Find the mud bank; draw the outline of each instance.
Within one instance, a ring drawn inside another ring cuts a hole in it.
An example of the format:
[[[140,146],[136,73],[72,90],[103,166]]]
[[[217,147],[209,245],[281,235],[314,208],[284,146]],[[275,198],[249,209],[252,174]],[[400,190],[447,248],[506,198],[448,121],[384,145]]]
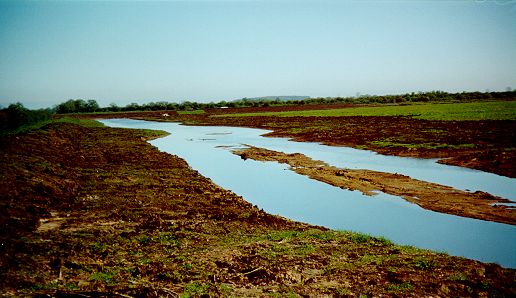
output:
[[[313,159],[299,153],[289,154],[251,146],[245,149],[234,150],[233,152],[245,159],[251,159],[261,161],[273,161],[290,165],[291,170],[299,174],[342,188],[353,190],[358,190],[367,195],[374,195],[376,191],[398,196],[423,208],[438,212],[479,219],[516,225],[516,209],[497,204],[510,203],[510,200],[494,196],[484,192],[478,192],[472,193],[433,183],[418,180],[402,175],[368,170],[346,169],[341,169]]]
[[[516,178],[516,121],[504,120],[458,121],[441,121],[421,120],[408,117],[384,116],[311,117],[286,117],[264,116],[242,117],[217,117],[223,115],[230,115],[236,113],[263,112],[274,112],[352,107],[348,105],[310,105],[305,106],[215,109],[208,109],[202,114],[178,114],[174,111],[158,111],[87,115],[82,115],[78,117],[95,118],[128,118],[145,120],[181,122],[190,125],[235,126],[266,129],[274,131],[267,136],[287,137],[300,142],[317,142],[334,146],[343,146],[371,150],[381,154],[407,157],[426,158],[438,158],[440,163],[476,169],[509,177]]]
[[[126,297],[231,296],[235,297],[302,296],[356,297],[361,295],[390,297],[401,296],[515,296],[516,271],[498,266],[394,244],[387,240],[356,233],[338,232],[291,221],[263,212],[229,191],[222,189],[192,169],[181,158],[160,152],[143,140],[156,136],[146,131],[59,124],[52,124],[34,132],[2,139],[0,143],[1,203],[0,292],[8,296],[44,296]]]

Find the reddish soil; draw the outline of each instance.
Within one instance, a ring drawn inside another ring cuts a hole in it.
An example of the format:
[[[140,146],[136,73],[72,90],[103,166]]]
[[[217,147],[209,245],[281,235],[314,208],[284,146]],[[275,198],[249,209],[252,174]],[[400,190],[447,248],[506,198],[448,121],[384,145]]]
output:
[[[440,121],[420,120],[409,117],[273,117],[266,116],[252,117],[211,117],[215,115],[267,111],[282,111],[316,109],[329,109],[339,107],[346,107],[350,105],[302,105],[298,106],[227,109],[213,109],[199,115],[179,115],[174,112],[166,112],[170,116],[164,117],[162,112],[139,112],[127,114],[93,115],[88,117],[97,118],[128,117],[136,119],[146,119],[160,121],[178,121],[193,125],[214,125],[252,127],[273,130],[266,136],[277,137],[288,137],[297,141],[318,142],[330,145],[351,147],[372,150],[381,154],[423,158],[438,158],[440,163],[476,169],[509,177],[516,178],[516,121]]]
[[[144,140],[156,136],[145,131],[90,127],[62,123],[49,125],[37,131],[0,139],[0,190],[2,194],[0,220],[0,292],[4,296],[71,297],[207,297],[223,296],[254,297],[274,296],[335,297],[379,296],[386,297],[413,296],[421,297],[516,296],[516,271],[498,266],[392,244],[387,240],[354,233],[338,232],[291,221],[267,214],[230,192],[222,189],[200,175],[179,158],[159,151]]]
[[[516,225],[516,210],[503,205],[499,206],[495,205],[501,203],[510,203],[511,201],[479,191],[472,193],[433,183],[417,180],[404,175],[367,170],[347,169],[342,169],[331,166],[321,161],[314,160],[302,154],[296,153],[290,154],[254,147],[250,147],[245,149],[235,150],[234,153],[245,159],[252,159],[262,161],[273,161],[290,165],[292,171],[329,184],[335,186],[351,190],[358,190],[367,195],[375,195],[375,190],[400,197],[423,208],[438,212],[479,219]]]

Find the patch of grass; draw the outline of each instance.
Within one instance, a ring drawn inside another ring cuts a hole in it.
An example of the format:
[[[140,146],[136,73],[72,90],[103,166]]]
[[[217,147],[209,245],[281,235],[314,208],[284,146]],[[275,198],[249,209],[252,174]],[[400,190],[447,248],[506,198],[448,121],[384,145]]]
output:
[[[135,134],[139,137],[144,138],[148,140],[166,136],[170,134],[170,133],[167,132],[162,130],[158,130],[142,129],[137,129],[136,131],[135,129]]]
[[[417,257],[419,258],[415,258],[414,264],[416,268],[424,270],[428,270],[434,268],[436,264],[435,264],[433,260],[430,260],[426,258]]]
[[[204,114],[205,112],[204,110],[200,109],[199,110],[183,111],[178,111],[176,112],[180,115],[193,115]]]
[[[404,143],[394,142],[387,140],[380,140],[378,141],[373,141],[369,143],[374,146],[382,148],[389,147],[399,147],[413,149],[470,149],[475,148],[475,144],[460,144],[456,145],[452,144],[432,143],[420,143],[416,144],[410,143]]]
[[[291,290],[287,289],[280,289],[280,292],[275,292],[270,294],[270,297],[280,298],[295,298],[300,297],[298,294]]]
[[[402,293],[410,291],[414,289],[414,286],[409,282],[401,282],[403,283],[395,284],[390,284],[387,286],[387,290],[390,292],[395,293]]]
[[[53,290],[58,288],[58,284],[56,281],[52,281],[46,284],[37,284],[31,287],[32,292],[33,291],[44,290]]]
[[[403,116],[412,117],[417,119],[450,121],[457,120],[516,120],[516,101],[486,101],[484,102],[458,103],[433,103],[402,105],[388,105],[337,109],[323,110],[314,110],[296,111],[278,112],[246,113],[217,115],[213,117],[236,117],[259,116],[298,117],[307,117],[311,116],[328,117],[353,116]]]
[[[369,242],[372,238],[372,237],[366,234],[358,233],[350,233],[349,238],[351,241],[357,244],[361,244]]]
[[[385,246],[392,246],[393,244],[389,239],[382,237],[376,237],[374,240],[380,244],[380,245]]]
[[[184,288],[183,292],[180,296],[181,298],[198,297],[202,295],[207,295],[210,288],[210,284],[203,284],[196,282],[190,282],[184,286]]]
[[[82,119],[70,117],[59,117],[61,118],[54,119],[49,121],[49,123],[65,123],[74,124],[86,127],[102,127],[106,126],[102,123],[98,121],[92,120]]]
[[[138,264],[143,265],[145,265],[151,263],[151,260],[150,259],[146,257],[143,257],[138,260]]]
[[[359,263],[361,265],[365,265],[370,264],[381,265],[383,262],[380,256],[367,254],[361,257],[360,256]]]
[[[139,236],[135,238],[135,241],[139,243],[140,244],[144,245],[149,243],[153,240],[152,239],[150,236],[146,235],[139,235]]]
[[[309,232],[309,237],[311,238],[325,242],[329,241],[336,240],[339,233],[335,231],[311,231],[313,232]]]
[[[354,293],[349,289],[344,287],[339,287],[335,288],[336,293],[343,296],[350,296]]]
[[[193,265],[190,263],[183,263],[182,267],[187,270],[189,270],[193,269]]]
[[[322,231],[313,229],[315,230],[301,231],[274,231],[266,235],[258,237],[258,240],[277,241],[282,241],[290,239],[313,239],[321,241],[329,241],[337,239],[338,235],[343,234],[336,231]]]
[[[160,242],[162,245],[169,246],[178,246],[179,244],[179,242],[173,234],[168,232],[163,232],[158,235],[156,240]]]
[[[300,232],[296,231],[274,231],[262,237],[264,240],[275,241],[282,241],[286,239],[299,237],[298,236],[300,235]]]
[[[113,284],[115,276],[118,274],[118,270],[115,270],[111,271],[106,271],[96,272],[92,274],[91,274],[89,279],[92,281],[96,281],[101,282],[107,284]]]
[[[290,130],[289,128],[289,133],[294,134],[300,133],[305,131],[305,128],[291,128]]]
[[[106,251],[107,249],[107,244],[102,242],[95,242],[90,245],[90,249],[94,252],[98,253],[102,253]]]
[[[62,117],[55,119],[50,119],[33,123],[31,124],[25,125],[13,131],[9,132],[9,134],[15,134],[27,132],[37,130],[39,130],[45,126],[54,123],[66,123],[84,126],[85,127],[102,127],[105,125],[95,120],[90,120],[82,119],[67,117]],[[39,131],[42,132],[44,131]]]
[[[219,285],[219,290],[224,296],[228,296],[233,292],[233,288],[228,284],[224,284],[224,283]]]
[[[195,126],[196,125],[200,125],[201,123],[200,121],[189,119],[185,119],[185,120],[181,122],[185,125]]]
[[[413,246],[406,245],[404,246],[400,246],[398,247],[400,252],[404,254],[412,255],[416,254],[420,254],[422,251],[426,251],[421,249],[420,249]]]
[[[308,255],[313,253],[317,250],[316,249],[313,245],[309,244],[304,244],[294,249],[294,253],[297,255]]]
[[[454,274],[449,277],[449,280],[456,281],[467,281],[468,279],[468,277],[466,273],[462,272],[459,272]]]
[[[71,290],[77,290],[81,288],[75,284],[71,283],[67,282],[69,283],[66,283],[63,285],[64,289]]]

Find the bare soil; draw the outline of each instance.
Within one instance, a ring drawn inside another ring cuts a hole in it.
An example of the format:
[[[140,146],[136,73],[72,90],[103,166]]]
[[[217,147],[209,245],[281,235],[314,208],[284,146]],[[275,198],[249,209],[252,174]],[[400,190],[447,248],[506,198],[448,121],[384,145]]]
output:
[[[473,193],[458,190],[451,187],[414,179],[404,175],[367,170],[343,169],[331,166],[321,161],[314,160],[302,154],[296,153],[290,154],[251,146],[245,149],[234,150],[233,152],[245,159],[251,159],[261,161],[272,161],[290,165],[290,169],[295,172],[337,187],[353,190],[358,190],[367,195],[376,195],[375,190],[400,197],[423,208],[438,212],[479,219],[516,225],[516,210],[505,206],[492,205],[498,203],[510,203],[511,201],[503,198],[494,196],[487,193],[478,191]]]
[[[64,123],[47,125],[40,130],[0,139],[0,187],[1,199],[0,226],[0,292],[3,296],[71,297],[206,297],[213,296],[264,297],[326,296],[334,297],[378,296],[387,297],[411,296],[418,297],[510,297],[516,295],[516,271],[499,266],[393,244],[384,239],[353,233],[332,231],[291,221],[265,213],[229,191],[222,189],[193,170],[181,158],[160,152],[144,140],[157,136],[145,131],[107,128],[91,128]]]
[[[99,115],[106,118],[123,117],[161,121],[177,121],[192,125],[213,125],[249,127],[267,129],[273,131],[266,136],[277,137],[289,137],[296,141],[318,142],[329,145],[372,150],[381,154],[422,158],[438,158],[440,163],[476,169],[509,177],[516,178],[516,121],[504,120],[474,121],[439,121],[421,120],[408,117],[281,117],[262,116],[250,117],[213,117],[218,115],[238,113],[324,109],[352,107],[357,105],[341,104],[343,105],[301,105],[297,106],[211,109],[202,114],[188,115],[167,111],[122,113]],[[89,117],[99,118],[97,114]],[[170,115],[165,117],[164,113]]]

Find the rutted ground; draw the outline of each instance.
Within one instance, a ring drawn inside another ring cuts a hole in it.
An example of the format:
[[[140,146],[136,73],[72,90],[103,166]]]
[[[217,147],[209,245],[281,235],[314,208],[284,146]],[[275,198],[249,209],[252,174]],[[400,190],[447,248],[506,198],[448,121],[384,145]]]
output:
[[[144,141],[156,136],[156,132],[83,126],[61,123],[46,126],[42,130],[2,139],[0,143],[0,191],[2,195],[0,263],[0,289],[3,294],[16,296],[42,294],[54,295],[73,294],[89,297],[117,296],[122,297],[166,297],[211,295],[216,296],[380,296],[514,296],[516,272],[498,266],[407,247],[393,245],[389,241],[360,234],[332,231],[291,221],[264,213],[231,192],[222,189],[190,168],[182,159],[159,151]]]
[[[516,224],[516,210],[505,206],[492,206],[496,203],[508,203],[512,201],[502,198],[493,196],[484,192],[469,193],[446,186],[414,179],[403,175],[368,170],[342,169],[329,165],[321,161],[314,160],[302,154],[296,153],[290,154],[251,146],[245,149],[234,150],[233,152],[245,159],[252,159],[262,161],[273,161],[290,165],[292,171],[329,184],[335,186],[352,190],[358,190],[367,195],[374,195],[376,191],[398,196],[429,210],[461,216],[512,224]]]

